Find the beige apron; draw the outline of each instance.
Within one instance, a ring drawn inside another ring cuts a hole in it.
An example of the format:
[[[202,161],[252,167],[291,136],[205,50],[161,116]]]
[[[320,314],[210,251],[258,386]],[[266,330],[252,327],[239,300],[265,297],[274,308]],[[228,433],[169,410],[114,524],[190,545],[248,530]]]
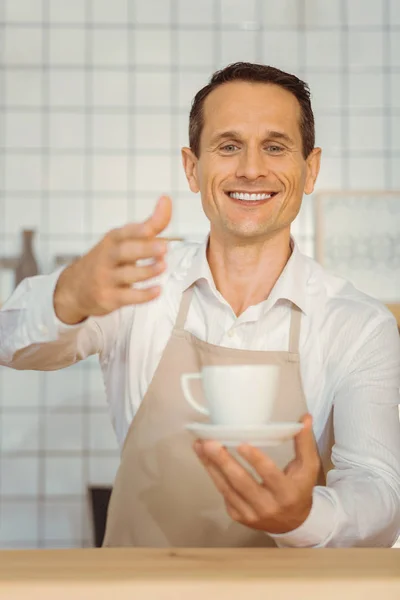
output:
[[[277,546],[271,537],[262,532],[246,527],[231,520],[226,511],[224,501],[192,448],[194,437],[184,429],[188,422],[207,422],[208,418],[201,415],[189,406],[182,393],[180,379],[182,373],[199,372],[204,365],[256,364],[278,364],[281,368],[280,387],[272,420],[282,422],[299,420],[308,410],[302,387],[298,352],[300,331],[301,311],[293,304],[291,311],[289,351],[252,351],[222,347],[202,341],[183,329],[195,287],[191,286],[183,293],[176,323],[147,392],[131,424],[123,447],[121,460],[109,506],[104,546],[191,547],[260,547]],[[280,468],[284,468],[294,456],[293,440],[276,447],[265,449]],[[326,484],[322,467],[318,484]],[[193,388],[196,396],[201,398],[200,389]],[[329,463],[330,452],[326,455]]]

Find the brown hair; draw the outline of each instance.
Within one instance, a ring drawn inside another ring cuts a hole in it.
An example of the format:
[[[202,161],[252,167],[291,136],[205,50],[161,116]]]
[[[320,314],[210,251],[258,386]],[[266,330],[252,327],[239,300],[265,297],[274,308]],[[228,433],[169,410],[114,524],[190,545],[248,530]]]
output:
[[[301,109],[300,130],[302,138],[302,150],[304,158],[308,157],[315,144],[315,129],[313,112],[311,106],[309,85],[294,75],[270,66],[243,62],[236,62],[213,74],[208,84],[197,93],[192,103],[189,120],[189,143],[191,149],[198,158],[200,151],[200,139],[204,123],[203,107],[206,97],[216,88],[225,83],[235,81],[257,82],[277,85],[289,91],[297,98]]]

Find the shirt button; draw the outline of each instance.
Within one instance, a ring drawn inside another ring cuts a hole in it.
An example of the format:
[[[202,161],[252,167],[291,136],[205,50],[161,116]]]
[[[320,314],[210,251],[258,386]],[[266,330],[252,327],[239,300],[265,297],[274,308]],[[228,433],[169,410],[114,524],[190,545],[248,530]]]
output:
[[[46,334],[48,334],[48,328],[46,326],[42,325],[41,325],[39,329],[40,329],[41,333]]]
[[[227,335],[231,338],[235,336],[235,331],[234,329],[230,329],[227,333]]]

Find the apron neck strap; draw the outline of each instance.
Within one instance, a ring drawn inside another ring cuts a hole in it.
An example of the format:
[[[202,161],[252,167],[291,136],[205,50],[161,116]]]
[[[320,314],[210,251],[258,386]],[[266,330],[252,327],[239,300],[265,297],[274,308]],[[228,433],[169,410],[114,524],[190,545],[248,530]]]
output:
[[[192,298],[194,290],[194,285],[192,285],[183,292],[178,313],[175,325],[175,329],[183,330],[185,325],[186,320]]]
[[[292,303],[291,314],[290,330],[289,339],[289,352],[292,354],[299,354],[300,327],[302,312],[296,305]]]

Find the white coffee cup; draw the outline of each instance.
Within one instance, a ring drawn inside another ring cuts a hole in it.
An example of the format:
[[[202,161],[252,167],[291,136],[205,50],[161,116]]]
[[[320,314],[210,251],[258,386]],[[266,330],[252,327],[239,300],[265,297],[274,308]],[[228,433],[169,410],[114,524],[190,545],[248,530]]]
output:
[[[195,410],[202,414],[210,417],[212,423],[222,425],[231,425],[235,426],[263,424],[270,420],[278,390],[280,369],[278,365],[271,365],[242,365],[208,366],[203,367],[200,373],[188,373],[181,376],[182,389],[186,400]],[[201,405],[193,396],[190,389],[190,382],[197,379],[201,380],[208,408]]]

